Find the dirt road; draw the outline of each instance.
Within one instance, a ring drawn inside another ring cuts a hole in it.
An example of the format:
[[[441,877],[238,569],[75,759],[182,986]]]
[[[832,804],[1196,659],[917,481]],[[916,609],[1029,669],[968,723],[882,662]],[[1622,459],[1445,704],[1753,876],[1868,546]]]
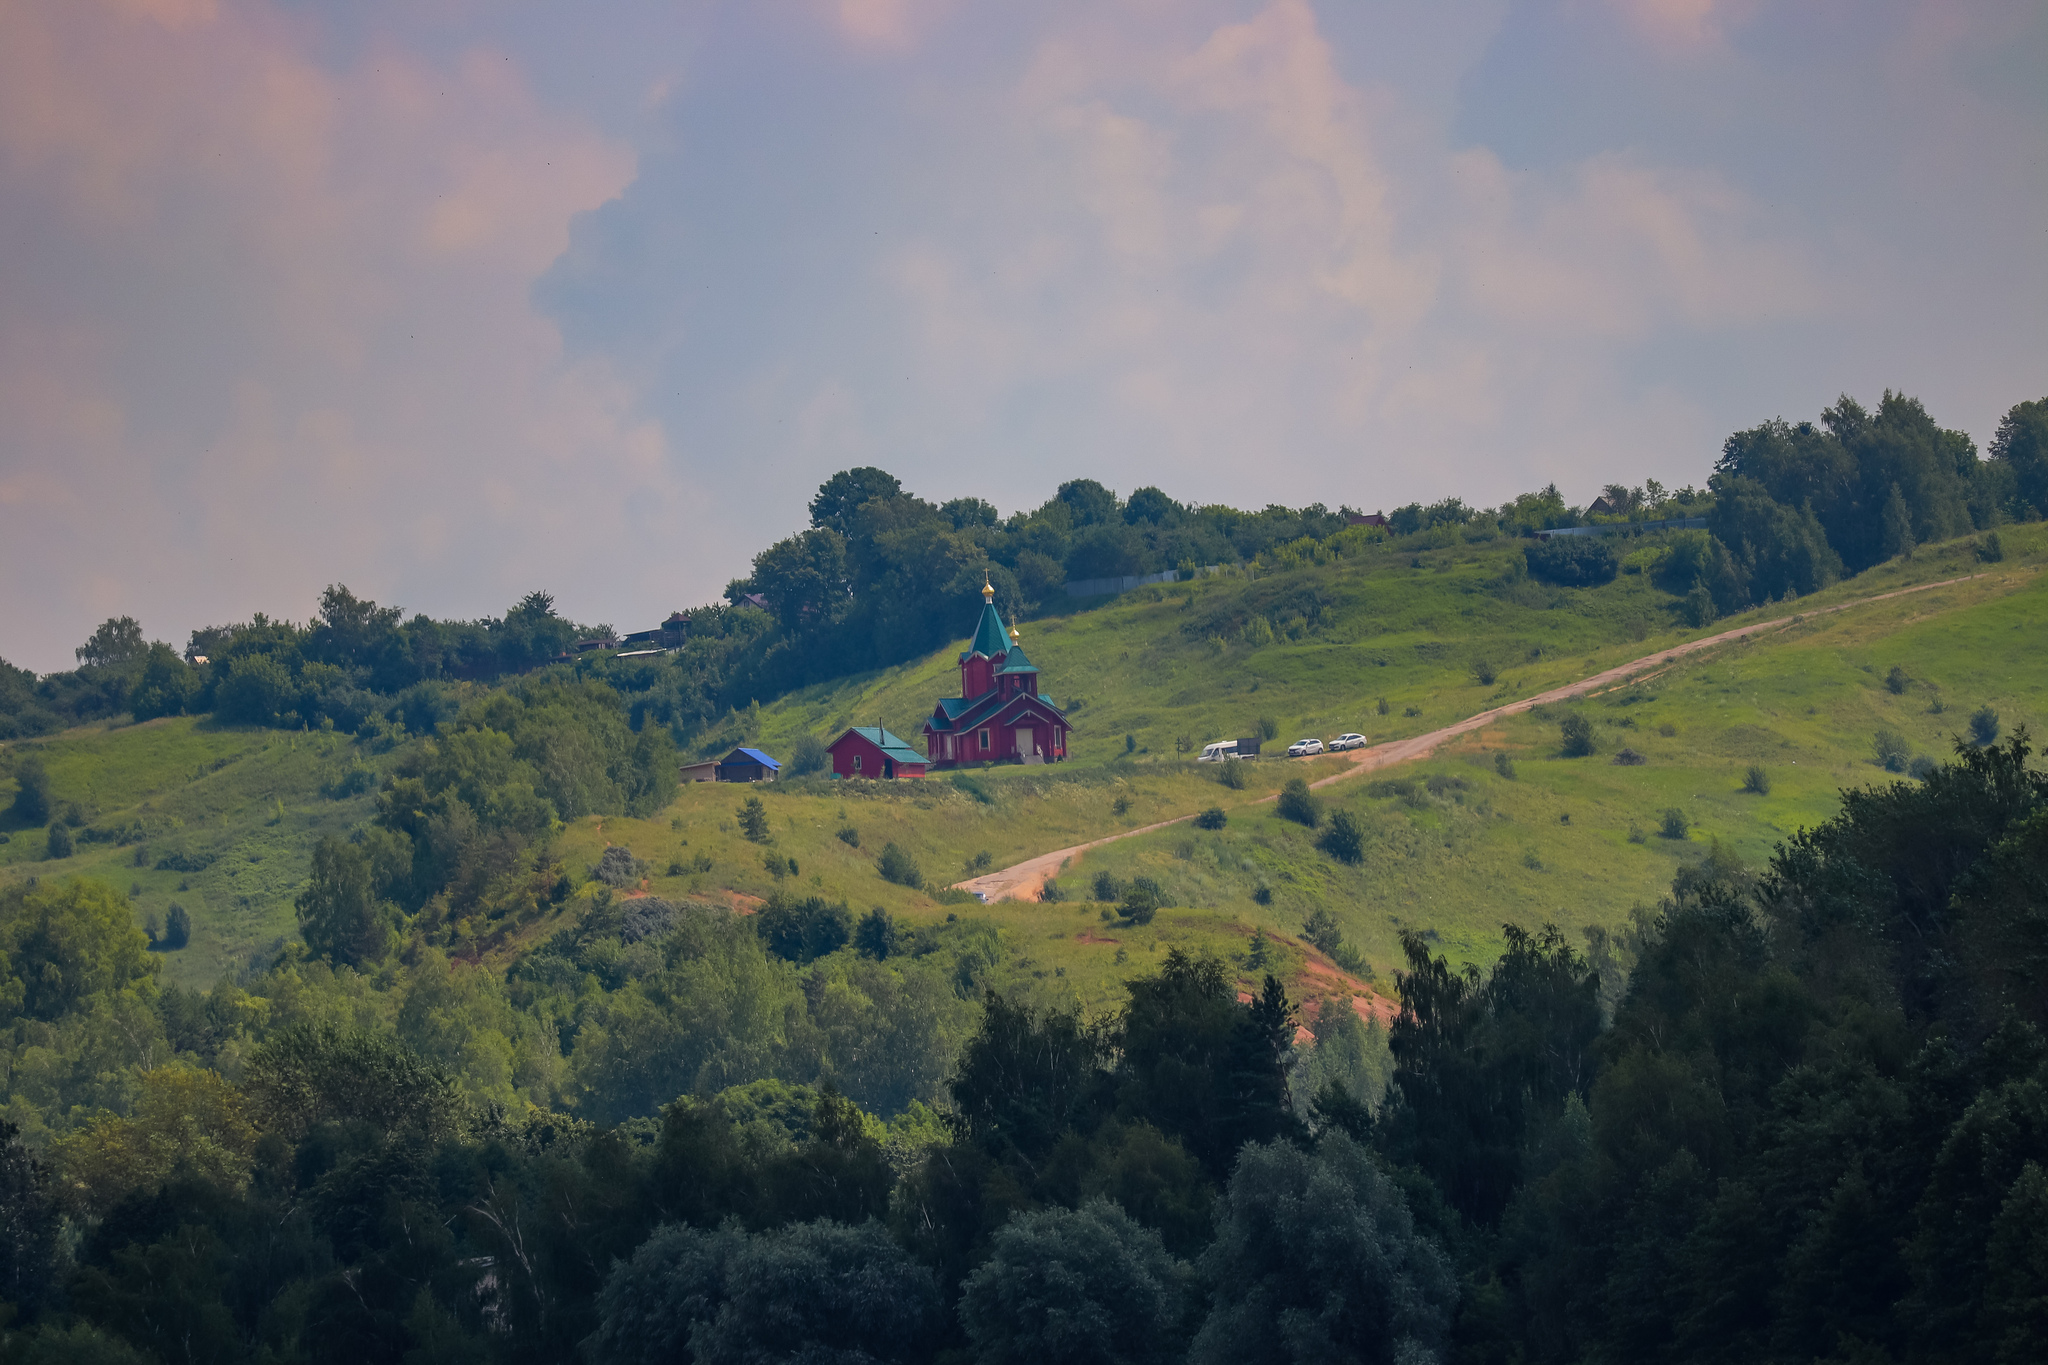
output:
[[[1444,742],[1541,705],[1569,700],[1619,684],[1645,672],[1659,669],[1691,654],[1782,628],[1795,622],[1893,598],[1965,582],[1984,575],[1968,575],[1897,590],[1729,630],[1646,655],[1577,682],[1476,714],[1455,724],[1414,737],[1352,751],[1350,768],[1310,784],[1316,788],[1427,757]],[[1192,813],[1039,855],[1015,865],[954,884],[987,900],[1037,900],[1044,880],[1057,875],[1064,864],[1093,848],[1191,820]],[[1240,809],[1277,800],[1277,793],[1244,804]]]

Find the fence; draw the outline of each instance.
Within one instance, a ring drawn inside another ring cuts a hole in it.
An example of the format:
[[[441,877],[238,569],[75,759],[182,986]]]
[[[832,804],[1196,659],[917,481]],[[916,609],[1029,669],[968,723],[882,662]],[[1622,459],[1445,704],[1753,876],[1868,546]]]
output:
[[[1705,516],[1634,523],[1619,523],[1539,530],[1534,534],[1540,539],[1562,536],[1581,536],[1677,529],[1692,529],[1703,528],[1708,524]]]
[[[1072,581],[1063,584],[1067,595],[1076,598],[1119,593],[1147,585],[1179,581],[1179,570],[1167,570],[1148,575],[1115,577]],[[1197,575],[1204,576],[1220,572],[1222,565],[1201,566],[1195,570]]]

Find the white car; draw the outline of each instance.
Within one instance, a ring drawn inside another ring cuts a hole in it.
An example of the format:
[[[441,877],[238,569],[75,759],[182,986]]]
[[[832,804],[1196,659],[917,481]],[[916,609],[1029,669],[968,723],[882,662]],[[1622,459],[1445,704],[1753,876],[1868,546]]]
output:
[[[1298,741],[1287,748],[1286,752],[1289,757],[1299,757],[1320,754],[1325,751],[1325,746],[1319,738],[1307,738]]]
[[[1356,733],[1346,733],[1340,735],[1329,744],[1329,749],[1334,752],[1365,747],[1368,741],[1364,735]]]

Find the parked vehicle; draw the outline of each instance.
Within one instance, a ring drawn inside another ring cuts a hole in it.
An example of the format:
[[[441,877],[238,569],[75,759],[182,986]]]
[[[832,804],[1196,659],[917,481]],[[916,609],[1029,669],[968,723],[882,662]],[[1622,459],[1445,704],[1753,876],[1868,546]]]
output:
[[[1366,736],[1353,732],[1338,735],[1328,746],[1331,751],[1340,751],[1365,747],[1368,742]]]
[[[1249,759],[1259,756],[1261,740],[1254,737],[1210,742],[1204,746],[1197,758],[1197,762],[1220,762],[1228,758]]]
[[[1325,744],[1318,738],[1305,738],[1289,746],[1286,752],[1289,757],[1298,757],[1316,755],[1325,752]]]

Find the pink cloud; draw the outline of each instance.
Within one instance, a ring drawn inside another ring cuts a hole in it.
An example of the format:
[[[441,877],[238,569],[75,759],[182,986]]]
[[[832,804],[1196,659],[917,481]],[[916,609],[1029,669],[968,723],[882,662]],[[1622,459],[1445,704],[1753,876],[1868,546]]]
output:
[[[635,415],[633,396],[601,363],[565,364],[557,331],[529,302],[533,280],[568,247],[570,219],[614,197],[636,174],[632,151],[540,103],[505,54],[476,49],[442,65],[384,48],[339,71],[315,61],[310,23],[264,3],[22,1],[0,10],[0,195],[26,207],[40,243],[0,267],[0,380],[11,423],[0,435],[0,573],[48,583],[38,621],[17,623],[8,647],[49,669],[102,613],[132,611],[158,636],[256,608],[303,617],[323,583],[339,579],[382,597],[431,582],[438,611],[492,609],[504,578],[571,574],[600,546],[681,497],[663,432]],[[94,576],[36,574],[90,544]]]

